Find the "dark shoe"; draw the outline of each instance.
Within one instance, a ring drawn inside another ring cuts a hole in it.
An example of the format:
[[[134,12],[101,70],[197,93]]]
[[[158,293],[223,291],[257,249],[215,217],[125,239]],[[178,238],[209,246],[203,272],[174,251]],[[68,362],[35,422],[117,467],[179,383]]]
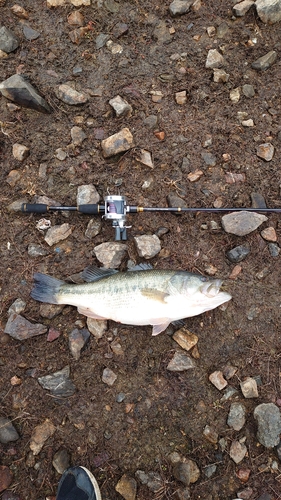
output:
[[[96,480],[89,470],[84,467],[79,466],[75,466],[68,469],[64,472],[61,478],[58,486],[58,490],[56,500],[102,500],[100,491]]]

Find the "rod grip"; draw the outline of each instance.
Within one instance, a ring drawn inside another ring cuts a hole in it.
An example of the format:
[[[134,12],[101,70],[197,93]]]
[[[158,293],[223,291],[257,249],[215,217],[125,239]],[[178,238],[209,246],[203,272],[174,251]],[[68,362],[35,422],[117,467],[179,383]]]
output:
[[[83,205],[79,205],[77,208],[80,213],[96,215],[100,214],[104,214],[105,210],[105,207],[101,205],[97,204],[85,204]]]
[[[23,203],[21,207],[21,211],[25,213],[40,213],[42,214],[48,212],[48,205],[44,204],[33,204]]]

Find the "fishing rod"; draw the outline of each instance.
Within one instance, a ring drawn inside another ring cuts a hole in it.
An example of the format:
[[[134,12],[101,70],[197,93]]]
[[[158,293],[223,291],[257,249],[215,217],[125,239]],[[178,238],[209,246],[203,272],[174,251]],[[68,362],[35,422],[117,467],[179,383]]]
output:
[[[55,206],[44,204],[30,204],[26,203],[22,204],[21,209],[22,213],[33,213],[44,214],[53,211],[74,211],[85,214],[92,215],[101,215],[107,220],[112,220],[112,225],[115,229],[115,241],[127,240],[127,230],[130,226],[125,225],[127,214],[131,213],[154,212],[163,212],[182,213],[186,212],[193,213],[199,212],[218,213],[225,213],[246,211],[251,212],[274,213],[281,213],[281,208],[222,208],[178,207],[147,207],[128,205],[125,197],[117,195],[109,195],[104,198],[104,205],[96,204],[84,204],[76,206]]]

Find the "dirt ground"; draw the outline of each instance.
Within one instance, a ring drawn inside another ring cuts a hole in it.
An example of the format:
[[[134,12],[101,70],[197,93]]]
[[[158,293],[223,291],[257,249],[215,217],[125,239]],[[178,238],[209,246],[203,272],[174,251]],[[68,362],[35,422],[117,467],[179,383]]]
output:
[[[246,487],[253,488],[252,500],[266,492],[271,500],[281,498],[280,471],[261,467],[279,459],[275,449],[267,449],[258,444],[253,410],[258,403],[279,402],[281,397],[280,378],[280,257],[272,257],[267,243],[260,235],[261,228],[274,227],[279,242],[281,227],[279,214],[270,214],[262,227],[243,238],[228,234],[222,229],[220,214],[201,213],[180,215],[153,213],[130,215],[128,235],[129,258],[139,262],[133,236],[153,233],[161,226],[170,229],[161,239],[163,252],[150,261],[158,269],[183,269],[204,274],[209,265],[217,267],[216,275],[224,280],[233,298],[227,307],[185,320],[186,327],[199,337],[196,368],[179,373],[167,371],[167,364],[178,347],[171,336],[174,327],[156,337],[151,337],[151,327],[128,327],[110,322],[103,338],[96,341],[93,336],[77,362],[73,359],[68,346],[68,336],[77,321],[86,326],[86,319],[68,305],[61,314],[50,320],[40,317],[39,304],[30,298],[34,272],[41,270],[62,280],[91,264],[100,265],[93,255],[93,247],[100,243],[114,240],[114,233],[109,221],[102,221],[102,230],[92,241],[84,236],[90,217],[75,213],[66,216],[56,212],[49,215],[53,226],[68,221],[74,230],[67,240],[50,248],[35,226],[41,216],[7,211],[7,205],[21,198],[33,203],[36,195],[44,195],[65,205],[76,205],[77,186],[93,183],[102,198],[109,193],[125,195],[130,205],[167,206],[167,198],[171,193],[180,196],[189,207],[211,207],[221,197],[223,207],[251,207],[251,193],[258,192],[264,196],[268,207],[280,207],[280,113],[280,24],[270,26],[262,23],[253,8],[244,17],[235,19],[232,14],[233,2],[203,0],[199,9],[173,19],[169,13],[169,0],[101,2],[79,9],[91,29],[78,45],[69,38],[68,14],[77,9],[72,5],[49,9],[44,1],[23,0],[21,4],[29,13],[28,25],[40,32],[40,38],[29,42],[23,35],[21,21],[10,12],[14,0],[7,0],[0,12],[1,23],[10,28],[20,39],[20,47],[6,59],[0,59],[1,81],[20,70],[52,107],[52,113],[44,114],[28,109],[9,111],[5,97],[0,98],[2,130],[0,134],[1,168],[1,291],[0,414],[12,420],[20,436],[20,440],[1,446],[1,464],[9,466],[13,474],[12,491],[15,498],[37,500],[55,496],[59,475],[51,464],[54,454],[63,447],[69,452],[72,464],[81,464],[91,469],[99,482],[104,499],[122,499],[114,488],[123,473],[134,477],[137,470],[160,472],[164,487],[156,494],[138,481],[137,499],[172,499],[182,485],[174,478],[168,456],[174,450],[195,461],[201,471],[200,479],[190,487],[190,498],[207,500],[232,499]],[[18,297],[26,301],[25,318],[57,329],[62,333],[56,341],[47,343],[45,334],[25,341],[17,341],[3,333],[10,306]],[[230,384],[238,389],[238,398],[247,408],[247,422],[239,433],[226,425],[231,400],[220,402],[222,395],[208,380],[209,374],[229,364],[239,368]],[[127,126],[133,134],[135,146],[151,151],[154,162],[153,170],[135,161],[137,148],[117,157],[105,159],[102,154],[99,136],[107,137]],[[38,384],[38,377],[55,372],[66,365],[70,367],[71,378],[78,390],[74,395],[59,402]],[[47,418],[53,422],[57,430],[30,464],[29,446],[32,431]],[[89,102],[80,106],[70,106],[59,100],[55,91],[58,84],[72,82],[78,90],[89,91]],[[226,59],[225,71],[230,75],[228,83],[214,83],[212,70],[205,68],[207,53],[212,48],[219,49]],[[241,264],[242,270],[236,280],[228,279],[235,265],[226,258],[226,251],[246,242],[252,251]],[[71,144],[70,129],[79,122],[87,136],[81,146],[72,148],[64,162],[55,158],[55,150]],[[238,384],[248,376],[260,377],[259,398],[245,400]],[[132,116],[117,119],[108,101],[117,95],[123,96],[133,107]],[[245,437],[248,454],[237,466],[228,454],[231,441]],[[277,62],[266,71],[260,72],[251,69],[251,63],[270,50],[278,51]],[[114,54],[105,46],[97,51],[95,40],[101,32],[123,47],[123,54]],[[254,85],[255,95],[249,99],[242,94],[238,104],[230,101],[229,92],[246,83]],[[203,429],[210,424],[227,443],[226,451],[204,439]],[[276,147],[273,159],[267,163],[256,155],[256,146],[269,141]],[[12,145],[22,143],[30,149],[30,156],[21,163],[12,156]],[[114,385],[109,387],[102,382],[101,373],[106,366],[118,374]],[[39,244],[48,251],[47,256],[31,257],[27,250],[30,243]],[[207,35],[206,27],[221,27],[224,22],[228,27],[222,38]],[[243,127],[237,117],[237,111],[247,112],[255,127]],[[226,183],[226,172],[246,174],[243,182]],[[208,166],[201,157],[204,151],[216,155],[216,166]],[[119,339],[124,356],[113,354],[110,346],[112,339]],[[118,23],[127,23],[129,32],[117,39],[115,28]],[[183,106],[176,103],[174,93],[187,90],[187,102]],[[156,129],[148,128],[143,121],[150,115],[158,116]],[[202,469],[210,464],[218,465],[215,474],[208,479]],[[187,174],[201,169],[204,173],[197,182],[190,182]],[[244,484],[236,474],[242,469],[250,469],[249,480]],[[163,99],[157,103],[152,101],[151,91],[162,91]],[[12,185],[7,182],[11,170],[17,170],[19,177]],[[165,40],[155,28],[164,21]],[[17,374],[22,385],[11,386],[11,378]],[[165,132],[164,141],[156,137],[154,131]],[[125,393],[124,402],[117,403],[116,395]],[[72,75],[75,66],[83,68],[77,77]],[[212,230],[210,221],[216,221],[220,229]],[[147,179],[152,181],[148,190],[142,187]],[[206,148],[205,143],[211,135],[212,143]]]

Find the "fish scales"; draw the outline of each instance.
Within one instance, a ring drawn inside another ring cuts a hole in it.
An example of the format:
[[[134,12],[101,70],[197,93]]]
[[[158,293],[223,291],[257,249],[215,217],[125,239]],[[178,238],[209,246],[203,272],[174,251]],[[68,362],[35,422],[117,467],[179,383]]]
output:
[[[109,319],[126,324],[139,325],[153,325],[153,334],[156,335],[165,329],[171,321],[193,316],[214,308],[232,298],[228,293],[220,291],[221,280],[206,277],[185,271],[163,270],[145,270],[125,272],[118,272],[114,270],[108,270],[89,268],[84,278],[89,282],[81,285],[69,284],[39,273],[35,274],[35,285],[30,295],[35,299],[44,302],[73,305],[78,307],[78,312],[97,319]]]

